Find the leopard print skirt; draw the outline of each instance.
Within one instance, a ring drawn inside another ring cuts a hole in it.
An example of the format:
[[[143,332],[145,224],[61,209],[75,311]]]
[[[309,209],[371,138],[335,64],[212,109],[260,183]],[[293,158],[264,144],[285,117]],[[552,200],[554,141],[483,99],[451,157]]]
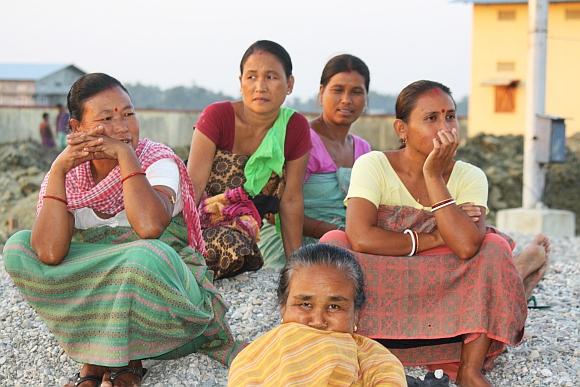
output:
[[[206,261],[209,268],[214,271],[216,279],[230,277],[248,271],[254,271],[260,269],[263,264],[263,259],[256,241],[241,230],[231,227],[219,225],[217,226],[203,227],[202,233],[206,246]],[[223,150],[217,150],[207,184],[205,194],[209,197],[224,193],[228,189],[232,189],[243,186],[246,180],[244,173],[244,167],[250,156],[245,155],[239,155]],[[284,173],[282,177],[272,174],[272,176],[261,192],[262,194],[281,198],[284,187]]]

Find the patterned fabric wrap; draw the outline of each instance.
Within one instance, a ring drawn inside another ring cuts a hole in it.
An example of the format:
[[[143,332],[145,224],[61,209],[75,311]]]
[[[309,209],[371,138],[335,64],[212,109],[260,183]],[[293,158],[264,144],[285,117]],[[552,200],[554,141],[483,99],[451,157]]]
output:
[[[298,323],[286,323],[275,328],[248,345],[234,360],[228,374],[228,386],[242,387],[247,386],[374,386],[406,386],[406,378],[400,361],[381,345],[361,335],[318,330]]]
[[[199,351],[227,365],[239,350],[240,344],[234,340],[225,319],[226,305],[213,285],[211,274],[205,265],[203,257],[187,244],[187,229],[182,216],[177,215],[159,239],[140,239],[130,228],[122,227],[111,228],[105,226],[76,232],[68,253],[61,265],[51,266],[41,263],[30,246],[30,231],[22,231],[13,235],[6,243],[3,254],[6,269],[21,292],[55,336],[66,353],[77,362],[117,367],[127,365],[130,360],[151,358],[172,359]]]
[[[97,211],[111,215],[115,215],[124,210],[123,189],[121,178],[120,169],[118,165],[102,180],[96,185],[92,176],[90,162],[85,162],[72,169],[67,173],[65,183],[66,193],[69,211],[87,207]],[[168,147],[145,138],[140,140],[135,152],[144,171],[152,164],[158,160],[167,158],[175,161],[179,169],[181,197],[184,204],[183,213],[187,226],[189,242],[194,249],[203,253],[205,251],[198,214],[195,205],[193,187],[185,165],[181,159]],[[50,171],[45,177],[41,186],[37,208],[37,215],[43,205],[43,200],[48,182]]]
[[[200,204],[200,220],[202,228],[215,227],[215,226],[228,227],[238,230],[254,240],[259,240],[259,225],[261,222],[261,218],[255,206],[241,186],[233,189],[227,189],[225,193],[217,195],[204,199]]]
[[[432,249],[412,257],[382,256],[353,252],[362,266],[366,276],[368,301],[361,313],[358,332],[371,338],[404,340],[449,338],[463,335],[464,343],[474,340],[481,334],[486,334],[493,342],[487,354],[487,366],[491,365],[494,358],[502,352],[506,344],[515,345],[521,341],[527,313],[527,305],[522,281],[514,265],[512,257],[513,241],[489,227],[478,254],[467,260],[461,260],[447,247]],[[409,227],[419,233],[432,231],[436,224],[433,215],[429,212],[408,207],[392,206],[379,206],[378,225],[384,229],[400,232]],[[406,366],[452,363],[460,361],[461,342],[391,350]]]
[[[246,271],[258,270],[263,264],[262,256],[257,245],[257,240],[259,233],[248,232],[248,225],[231,220],[228,224],[210,224],[205,221],[202,229],[202,233],[207,251],[206,260],[208,267],[214,271],[216,278],[230,277]],[[206,187],[206,195],[201,203],[200,212],[207,212],[203,209],[204,203],[213,202],[213,197],[217,196],[219,201],[223,201],[223,194],[237,189],[242,189],[245,182],[244,167],[250,156],[238,155],[222,150],[217,150],[214,159],[210,175]],[[282,195],[284,187],[284,170],[281,177],[274,172],[262,190],[261,194],[275,197],[279,199]],[[254,220],[255,213],[251,219]],[[261,225],[261,221],[256,224]]]

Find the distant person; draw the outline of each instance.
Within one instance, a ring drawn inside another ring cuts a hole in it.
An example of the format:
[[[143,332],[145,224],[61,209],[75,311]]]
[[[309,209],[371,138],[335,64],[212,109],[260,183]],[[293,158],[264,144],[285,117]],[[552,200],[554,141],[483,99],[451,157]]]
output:
[[[238,348],[225,319],[226,305],[214,286],[202,255],[204,248],[192,186],[184,163],[169,147],[139,136],[139,122],[127,90],[119,81],[105,74],[94,73],[82,76],[72,86],[67,98],[72,132],[67,139],[67,146],[54,161],[41,186],[34,229],[18,232],[8,239],[3,249],[4,264],[14,283],[48,327],[68,356],[84,365],[69,386],[92,386],[112,380],[114,385],[139,386],[145,371],[142,366],[143,358],[171,359],[200,351],[227,365]]]
[[[42,120],[39,126],[39,130],[41,139],[42,146],[46,148],[55,148],[55,143],[54,139],[49,120],[49,113],[45,112],[42,115]]]
[[[262,219],[269,214],[279,214],[279,222],[285,254],[289,255],[302,244],[302,236],[304,209],[302,188],[308,155],[311,145],[308,122],[304,116],[282,105],[292,90],[294,83],[291,58],[283,47],[272,41],[262,40],[254,43],[246,51],[241,60],[239,77],[242,96],[241,101],[213,103],[204,109],[195,125],[189,156],[188,169],[200,206],[203,235],[207,250],[206,261],[218,278],[233,276],[242,272],[256,270],[263,266],[263,258],[257,245]]]
[[[353,163],[357,158],[371,150],[370,144],[359,136],[350,133],[351,126],[362,114],[366,106],[370,80],[369,69],[363,61],[354,55],[342,54],[329,59],[322,72],[319,88],[319,101],[322,107],[322,113],[310,122],[310,133],[312,147],[307,165],[303,191],[304,197],[304,224],[303,228],[304,244],[316,243],[320,237],[330,230],[344,230],[346,214],[344,200],[348,190]],[[258,244],[264,258],[264,267],[280,269],[285,265],[285,256],[281,237],[272,224],[266,224],[261,231],[261,238]]]
[[[59,102],[56,106],[58,110],[58,113],[55,120],[56,124],[56,141],[58,150],[63,150],[66,146],[66,137],[69,131],[69,113],[65,110],[63,105]]]

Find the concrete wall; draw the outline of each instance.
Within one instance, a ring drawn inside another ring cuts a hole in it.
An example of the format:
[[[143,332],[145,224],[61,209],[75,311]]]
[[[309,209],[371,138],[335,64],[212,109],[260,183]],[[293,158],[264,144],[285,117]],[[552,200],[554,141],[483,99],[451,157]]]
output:
[[[138,110],[137,115],[140,121],[141,137],[147,137],[173,147],[189,145],[191,141],[192,127],[197,120],[199,112],[191,111],[142,110]],[[32,139],[39,141],[39,133],[38,129],[43,111],[49,113],[53,131],[54,129],[57,110],[52,107],[22,107],[0,106],[0,143]],[[353,126],[352,132],[361,136],[371,143],[374,149],[398,149],[399,143],[392,126],[395,117],[384,115],[368,115],[360,118]],[[462,129],[462,137],[466,134],[465,120],[461,119],[459,124]],[[314,118],[314,114],[305,114],[309,119]]]
[[[469,103],[469,134],[474,135],[481,132],[499,135],[510,134],[523,134],[525,130],[525,111],[528,56],[528,15],[527,4],[484,4],[474,5],[473,16],[473,31],[471,81]],[[580,74],[577,69],[580,64],[580,18],[575,16],[580,10],[580,1],[566,3],[553,3],[549,5],[546,80],[546,114],[566,118],[566,130],[568,135],[580,132],[580,111],[578,104],[580,85]],[[510,80],[517,81],[514,112],[495,112],[495,88],[492,84]],[[500,20],[499,13],[513,12],[515,17],[509,20]],[[501,66],[502,63],[514,66]]]

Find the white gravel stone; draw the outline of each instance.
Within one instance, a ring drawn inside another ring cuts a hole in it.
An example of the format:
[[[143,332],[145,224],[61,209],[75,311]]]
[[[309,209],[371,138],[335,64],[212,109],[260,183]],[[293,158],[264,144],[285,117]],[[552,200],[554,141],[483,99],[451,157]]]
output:
[[[530,353],[529,357],[528,355],[529,360],[533,360],[539,358],[540,356],[540,355],[539,351],[535,350],[532,350]]]
[[[553,238],[550,269],[534,293],[540,305],[550,305],[549,309],[529,309],[524,339],[521,345],[509,349],[497,359],[495,367],[486,375],[494,386],[577,386],[579,381],[580,295],[580,238]],[[24,300],[5,272],[3,262],[0,257],[0,385],[27,386],[31,385],[62,386],[79,371],[80,366],[68,358],[46,327]],[[280,318],[275,298],[278,272],[270,270],[261,270],[254,273],[245,273],[235,278],[216,281],[216,286],[230,306],[227,316],[234,335],[242,340],[251,340],[279,324]],[[143,386],[225,386],[227,382],[227,368],[201,354],[192,354],[181,359],[166,361],[147,361],[143,364],[150,370],[143,381]],[[513,235],[520,248],[531,240],[533,236],[523,235]],[[424,375],[426,370],[414,367],[405,369],[407,373],[416,377]]]

